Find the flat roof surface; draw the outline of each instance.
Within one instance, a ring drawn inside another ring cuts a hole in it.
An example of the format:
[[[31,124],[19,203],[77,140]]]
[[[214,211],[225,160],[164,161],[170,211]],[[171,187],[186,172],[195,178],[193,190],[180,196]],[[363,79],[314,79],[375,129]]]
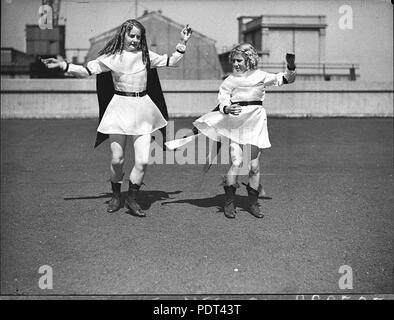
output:
[[[228,165],[213,165],[206,175],[202,174],[203,165],[152,164],[148,168],[140,195],[140,204],[147,214],[147,218],[137,218],[127,213],[126,208],[111,214],[106,213],[106,203],[110,198],[109,170],[110,156],[108,142],[93,150],[97,120],[1,120],[1,293],[13,295],[80,295],[253,294],[274,294],[325,293],[340,294],[393,293],[394,220],[393,209],[393,118],[349,119],[344,118],[294,119],[267,119],[272,148],[264,150],[261,159],[262,181],[266,196],[259,200],[266,217],[257,220],[246,211],[247,195],[244,186],[237,190],[237,219],[226,219],[221,208],[224,200],[221,179],[228,169]],[[43,264],[53,268],[53,289],[43,290],[38,287],[39,269]],[[339,288],[340,269],[345,264],[353,269],[353,290]],[[129,141],[126,154],[125,181],[122,187],[123,195],[127,192],[127,178],[132,166],[132,145]],[[192,119],[175,119],[175,132],[180,128],[191,128]],[[239,181],[247,183],[247,176],[241,176]]]

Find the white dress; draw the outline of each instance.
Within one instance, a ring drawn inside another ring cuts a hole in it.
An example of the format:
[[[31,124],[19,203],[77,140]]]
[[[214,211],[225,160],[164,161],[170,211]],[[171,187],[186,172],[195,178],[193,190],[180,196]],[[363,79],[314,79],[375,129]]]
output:
[[[219,89],[218,99],[220,111],[215,111],[205,114],[193,122],[193,125],[203,134],[212,140],[219,141],[226,138],[239,144],[249,144],[254,145],[260,148],[269,148],[271,145],[268,132],[266,111],[262,105],[251,105],[243,106],[240,115],[224,114],[224,107],[240,101],[263,101],[265,96],[265,86],[282,86],[284,76],[289,84],[295,80],[295,71],[287,70],[283,72],[276,74],[268,73],[261,70],[251,70],[241,74],[234,73],[230,75],[224,80]]]
[[[97,131],[106,134],[137,135],[149,134],[167,125],[167,122],[162,115],[160,111],[148,95],[137,97],[126,96],[114,94],[98,126]],[[70,64],[68,71],[85,77],[89,70],[91,74],[96,74],[111,71],[115,90],[125,92],[141,92],[146,90],[147,80],[147,73],[146,66],[143,64],[141,51],[130,52],[125,51],[111,55],[104,55],[87,63],[87,69],[81,66]],[[175,51],[170,58],[166,55],[159,55],[149,50],[150,64],[151,68],[170,66],[174,66],[179,62],[183,54]]]

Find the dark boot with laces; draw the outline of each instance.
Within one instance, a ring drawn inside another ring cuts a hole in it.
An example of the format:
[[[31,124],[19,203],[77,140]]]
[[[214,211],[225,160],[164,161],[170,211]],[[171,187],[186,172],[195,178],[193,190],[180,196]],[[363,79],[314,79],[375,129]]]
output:
[[[115,183],[111,181],[112,194],[112,198],[110,200],[108,204],[107,212],[111,213],[114,212],[118,211],[121,207],[121,183]]]
[[[235,205],[234,201],[236,189],[237,189],[237,185],[236,184],[228,186],[226,185],[223,186],[225,193],[224,213],[224,215],[228,218],[235,218],[235,213],[236,213],[235,209]]]
[[[249,210],[248,210],[251,214],[257,218],[263,218],[264,216],[259,207],[258,200],[259,193],[261,189],[261,186],[259,186],[258,190],[253,189],[249,184],[245,186],[247,187],[246,188],[248,193],[249,206]]]
[[[133,215],[140,217],[145,217],[146,215],[142,210],[137,202],[137,198],[138,192],[141,186],[133,183],[129,182],[129,187],[127,197],[125,201],[125,204],[126,208],[130,210]]]

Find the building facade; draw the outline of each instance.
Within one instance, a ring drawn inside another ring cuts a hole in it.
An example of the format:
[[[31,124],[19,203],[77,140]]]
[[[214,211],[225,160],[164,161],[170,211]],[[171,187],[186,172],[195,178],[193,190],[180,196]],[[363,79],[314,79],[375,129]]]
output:
[[[326,35],[327,23],[325,15],[262,15],[258,16],[242,16],[238,17],[238,43],[247,42],[253,44],[259,53],[260,59],[259,68],[269,72],[278,72],[284,69],[285,65],[284,55],[287,51],[296,53],[297,69],[297,76],[299,80],[312,80],[310,81],[323,80],[327,81],[334,80],[345,80],[355,81],[359,76],[359,64],[354,61],[337,63],[326,59]],[[231,71],[231,65],[227,60],[230,52],[225,52],[220,58],[223,68],[227,73]]]
[[[30,70],[31,64],[35,62],[35,57],[20,51],[13,48],[1,48],[1,78],[28,78],[30,75]]]
[[[217,52],[223,53],[231,49],[239,40],[239,27],[237,18],[244,16],[256,17],[285,15],[302,16],[323,16],[327,25],[324,32],[325,44],[324,61],[339,66],[355,63],[357,81],[372,81],[393,82],[393,6],[390,0],[349,0],[345,2],[341,0],[216,0],[203,1],[183,0],[140,0],[136,8],[133,1],[62,1],[59,21],[66,24],[66,55],[68,60],[81,63],[89,45],[89,39],[105,32],[120,24],[126,19],[140,16],[143,10],[156,11],[161,10],[166,17],[183,25],[187,23],[207,37],[214,39]],[[18,1],[1,1],[1,46],[14,48],[26,53],[25,24],[38,24],[38,9],[42,2],[41,0]],[[345,72],[348,77],[350,73],[345,67]],[[297,62],[302,57],[297,53]],[[190,45],[194,42],[192,37]]]
[[[223,73],[216,49],[214,40],[194,30],[192,37],[188,42],[186,55],[181,61],[178,67],[170,68],[163,68],[159,69],[159,74],[162,79],[180,79],[197,80],[220,79]],[[179,42],[181,31],[184,26],[166,17],[159,12],[145,12],[143,16],[137,18],[144,26],[146,30],[148,49],[160,54],[166,54],[171,55],[175,50],[175,45]],[[110,40],[118,28],[116,27],[95,37],[90,39],[91,44],[86,59],[88,61],[96,58],[100,49]]]

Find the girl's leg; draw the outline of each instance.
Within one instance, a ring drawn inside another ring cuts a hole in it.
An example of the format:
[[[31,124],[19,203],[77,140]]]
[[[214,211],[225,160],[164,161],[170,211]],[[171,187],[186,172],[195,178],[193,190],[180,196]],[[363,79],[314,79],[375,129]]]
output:
[[[232,164],[227,174],[225,183],[224,188],[225,194],[224,211],[224,215],[228,218],[235,218],[235,205],[234,201],[236,189],[238,188],[237,179],[240,167],[243,159],[242,154],[242,150],[241,146],[236,143],[232,142],[230,145],[230,150],[231,160]]]
[[[121,183],[123,179],[124,150],[126,146],[127,136],[121,135],[110,135],[111,164],[110,165],[110,176],[112,193],[112,197],[108,204],[107,212],[114,212],[120,209],[121,205]]]
[[[260,149],[252,145],[251,148],[251,160],[249,166],[249,182],[246,188],[247,188],[249,204],[249,212],[257,218],[262,218],[265,216],[261,212],[258,204],[259,186],[260,179],[259,164],[259,158],[261,153]]]
[[[243,152],[242,147],[238,144],[234,142],[230,142],[230,146],[231,166],[227,174],[227,185],[232,185],[236,184],[239,172],[240,169],[242,164],[243,158]]]
[[[257,147],[253,145],[251,147],[251,160],[249,166],[249,183],[250,187],[257,190],[259,188],[260,180],[260,171],[259,158],[261,154],[261,150]]]
[[[127,198],[125,202],[126,207],[130,210],[132,214],[141,217],[145,217],[146,215],[141,209],[137,202],[137,196],[145,174],[149,159],[150,152],[151,134],[146,135],[134,136],[134,147],[135,161],[134,166],[130,174],[130,178],[129,187]]]
[[[150,133],[145,135],[133,136],[134,143],[134,147],[135,161],[134,166],[130,174],[130,181],[135,184],[140,185],[142,184],[143,180],[149,160],[150,152],[151,137]]]
[[[110,172],[110,178],[112,182],[117,183],[122,181],[123,177],[124,154],[127,140],[127,136],[115,134],[109,135],[110,143],[111,157]]]

